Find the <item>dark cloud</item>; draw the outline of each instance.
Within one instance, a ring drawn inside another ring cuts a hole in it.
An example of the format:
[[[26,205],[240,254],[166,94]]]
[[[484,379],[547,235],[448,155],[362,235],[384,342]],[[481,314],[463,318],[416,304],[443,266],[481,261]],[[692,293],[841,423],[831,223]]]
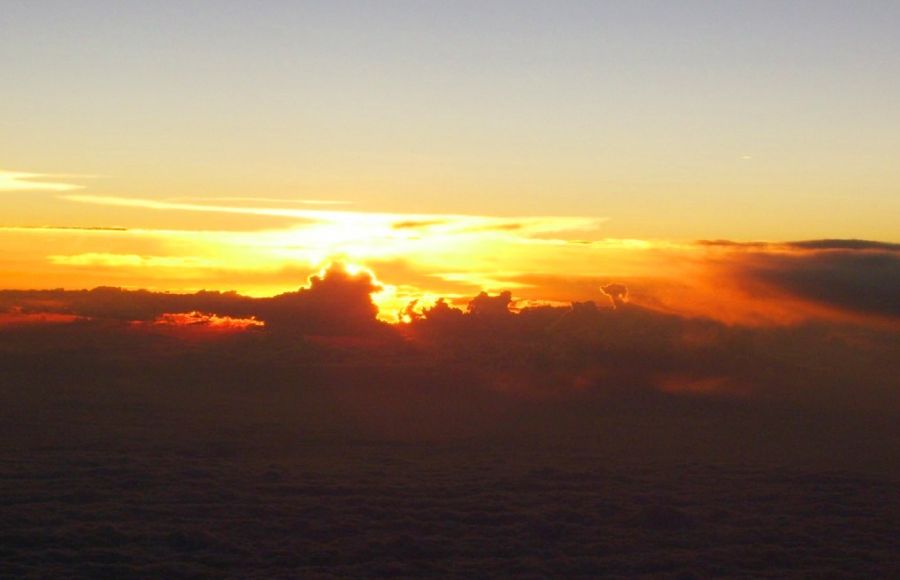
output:
[[[370,295],[381,289],[367,272],[351,274],[340,265],[333,265],[323,275],[310,277],[310,286],[293,293],[282,294],[269,299],[258,299],[258,315],[272,330],[321,334],[348,334],[369,332],[382,326],[376,319],[378,310]]]
[[[736,286],[756,304],[744,304],[752,310],[754,306],[764,309],[764,301],[776,302],[786,297],[793,301],[793,307],[801,311],[800,317],[878,317],[892,324],[900,318],[900,244],[858,239],[820,239],[778,243],[754,242],[735,242],[727,240],[699,241],[698,246],[711,249],[704,257],[707,272],[715,279],[720,295]],[[782,309],[776,319],[790,315]],[[707,289],[717,293],[717,287]]]
[[[235,293],[205,292],[184,295],[104,288],[87,291],[0,291],[0,307],[9,323],[2,328],[11,352],[26,353],[16,364],[52,355],[55,364],[86,369],[123,364],[164,365],[183,356],[179,344],[190,344],[190,374],[203,368],[213,376],[266,373],[267,364],[290,375],[291,369],[314,373],[318,382],[348,366],[337,385],[361,385],[347,401],[369,400],[365,379],[387,372],[385,381],[404,385],[412,400],[421,400],[419,369],[466,386],[472,398],[454,402],[464,408],[487,393],[500,393],[513,399],[612,400],[639,406],[662,404],[669,397],[734,399],[843,412],[880,413],[891,406],[900,372],[896,335],[886,328],[813,319],[803,324],[748,326],[661,312],[625,300],[629,290],[621,283],[608,283],[601,289],[616,302],[616,309],[587,300],[566,306],[515,307],[512,293],[479,294],[459,308],[444,299],[425,309],[412,302],[405,311],[407,323],[391,326],[377,320],[371,296],[379,288],[367,272],[352,274],[337,265],[311,279],[307,287],[270,298],[248,298]],[[742,276],[795,293],[849,308],[857,302],[879,305],[869,288],[846,285],[847,273],[882,268],[866,260],[885,259],[884,252],[832,250],[757,256],[753,253],[736,263]],[[386,406],[377,413],[375,401],[352,412],[371,429],[398,430],[399,420],[388,419],[408,406],[397,394],[378,391]],[[425,422],[428,430],[452,434],[457,428],[436,418]],[[452,391],[429,392],[436,402],[450,396]],[[68,325],[31,324],[64,320],[74,320]],[[429,401],[421,401],[424,415],[432,412]],[[226,354],[215,345],[234,345]],[[264,328],[254,327],[252,320],[264,321]]]
[[[472,315],[478,317],[503,317],[511,314],[509,309],[512,303],[511,291],[505,291],[495,296],[489,296],[486,292],[482,292],[470,301],[468,305],[468,312]]]
[[[736,255],[730,264],[739,280],[781,291],[800,299],[854,313],[894,318],[900,317],[900,247],[894,244],[853,240],[821,240],[808,242],[796,242],[788,245],[798,251],[753,252],[747,255]]]
[[[53,313],[122,321],[154,321],[167,314],[192,312],[241,319],[254,317],[263,321],[274,331],[313,334],[334,334],[375,331],[384,326],[376,320],[377,309],[370,296],[380,289],[368,273],[350,274],[338,263],[322,274],[309,277],[309,287],[268,298],[251,298],[232,292],[202,291],[192,294],[178,294],[106,287],[80,291],[52,290],[26,291],[10,290],[0,291],[0,311],[15,311],[27,314]]]
[[[449,365],[443,372],[464,367],[480,378],[467,380],[486,389],[539,396],[569,396],[577,392],[621,396],[650,392],[702,393],[707,395],[791,398],[837,406],[857,404],[870,406],[884,395],[876,386],[897,384],[891,369],[896,370],[896,337],[885,330],[814,320],[802,325],[749,327],[662,312],[625,301],[629,291],[623,283],[609,283],[596,289],[615,302],[615,310],[588,300],[567,306],[514,308],[512,293],[479,294],[459,308],[444,299],[425,309],[412,302],[404,311],[407,324],[391,326],[377,320],[377,308],[370,296],[379,288],[367,272],[352,274],[338,265],[310,278],[308,287],[269,298],[249,298],[229,291],[175,294],[105,288],[83,291],[0,291],[0,309],[9,323],[89,319],[124,324],[143,320],[143,331],[162,333],[178,341],[178,323],[197,328],[196,321],[207,321],[211,332],[219,326],[239,333],[244,320],[264,321],[265,329],[253,331],[271,341],[267,347],[279,352],[291,344],[304,343],[325,358],[337,357],[379,367],[372,354],[417,365]],[[897,277],[897,262],[883,251],[807,251],[800,253],[750,253],[730,264],[739,277],[824,303],[897,315],[895,295],[884,291],[885,269]],[[253,347],[234,359],[254,367],[253,357],[270,360]],[[79,327],[89,334],[100,327],[82,323]],[[864,379],[872,388],[851,387]],[[400,343],[412,351],[390,351]],[[193,333],[193,337],[219,336],[215,333]],[[62,331],[47,330],[49,338]],[[162,319],[171,324],[153,326]]]
[[[240,317],[253,315],[253,299],[231,292],[203,291],[193,294],[176,294],[106,287],[100,287],[90,290],[71,291],[61,290],[38,290],[32,291],[0,290],[0,309],[18,308],[27,313],[48,312],[81,316],[100,319],[109,319],[125,321],[151,321],[166,313],[198,311],[227,316]]]
[[[865,577],[897,577],[896,534],[900,520],[896,485],[900,454],[900,355],[895,331],[819,319],[791,325],[745,326],[654,311],[629,301],[614,309],[591,302],[514,309],[512,293],[478,294],[461,309],[441,300],[428,309],[410,305],[412,323],[388,326],[375,321],[373,277],[336,267],[311,278],[306,288],[261,300],[219,291],[180,295],[115,289],[0,292],[0,308],[17,317],[49,311],[90,316],[65,324],[0,325],[0,480],[4,518],[0,531],[0,568],[13,577],[85,577],[562,576],[682,577],[859,575]],[[216,334],[204,320],[210,315],[264,319],[267,327]],[[764,256],[762,262],[782,277],[800,267]],[[624,285],[606,284],[609,296],[625,296]],[[749,277],[756,261],[736,262]]]
[[[699,240],[695,243],[701,246],[714,247],[756,249],[782,249],[786,248],[812,250],[873,250],[900,251],[900,244],[895,243],[858,239],[825,239],[796,241],[781,243],[757,241],[749,242],[740,242],[724,239],[715,240]]]
[[[619,308],[624,305],[628,297],[628,290],[626,286],[620,283],[610,283],[601,288],[603,292],[611,298],[615,307]]]
[[[820,240],[815,240],[791,242],[785,245],[796,248],[818,250],[882,250],[896,252],[900,252],[900,244],[885,242],[855,239],[824,239]]]

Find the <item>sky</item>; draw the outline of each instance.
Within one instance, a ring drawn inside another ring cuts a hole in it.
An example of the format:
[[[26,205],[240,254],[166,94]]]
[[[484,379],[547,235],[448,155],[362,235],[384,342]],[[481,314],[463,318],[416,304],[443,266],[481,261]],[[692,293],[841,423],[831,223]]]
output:
[[[696,241],[771,242],[779,259],[800,250],[777,243],[821,239],[861,239],[900,243],[900,107],[900,4],[879,2],[332,2],[33,2],[8,0],[0,17],[0,209],[0,288],[87,288],[104,285],[177,291],[231,288],[257,297],[295,289],[331,260],[373,270],[387,291],[377,300],[392,312],[411,299],[459,298],[508,288],[521,300],[561,301],[603,298],[601,285],[621,280],[648,303],[722,309],[693,291],[721,287],[721,268],[710,274],[735,248]],[[747,318],[750,306],[727,316]]]
[[[841,577],[900,578],[900,218],[900,0],[0,0],[0,492],[4,511],[0,568],[8,577],[116,577],[498,576]]]

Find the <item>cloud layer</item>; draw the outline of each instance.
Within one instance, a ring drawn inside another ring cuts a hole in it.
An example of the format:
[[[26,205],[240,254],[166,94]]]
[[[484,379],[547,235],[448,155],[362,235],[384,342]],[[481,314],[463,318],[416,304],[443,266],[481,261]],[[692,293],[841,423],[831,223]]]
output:
[[[100,288],[89,291],[0,291],[0,322],[9,327],[61,316],[81,321],[86,333],[105,321],[143,326],[125,328],[152,330],[153,323],[174,327],[242,328],[286,341],[311,337],[336,337],[321,343],[328,348],[362,339],[399,349],[388,358],[407,357],[413,364],[447,364],[472,374],[468,380],[488,390],[508,390],[526,397],[633,395],[637,393],[701,393],[718,396],[797,401],[838,409],[858,406],[876,410],[897,384],[897,344],[893,326],[843,318],[813,317],[801,324],[737,325],[706,317],[687,316],[625,300],[630,291],[621,283],[611,283],[601,289],[613,302],[584,301],[562,306],[518,304],[511,292],[479,293],[459,308],[441,299],[433,303],[410,302],[400,315],[407,322],[391,326],[378,320],[378,309],[371,296],[382,289],[371,273],[336,265],[310,278],[309,286],[268,298],[251,298],[232,292],[166,293]],[[747,276],[756,275],[753,284],[773,284],[743,262]],[[251,348],[242,360],[255,366],[252,356],[269,357]],[[752,255],[753,268],[758,268],[758,257]],[[402,343],[413,349],[403,355]]]
[[[739,289],[749,299],[758,301],[789,302],[808,315],[829,316],[866,317],[896,324],[900,318],[900,244],[860,240],[812,240],[779,244],[754,243],[742,244],[721,241],[700,243],[702,247],[712,249],[709,257],[711,269],[720,285]]]
[[[704,577],[722,575],[816,576],[824,570],[855,571],[871,577],[894,576],[900,430],[900,358],[896,331],[868,321],[821,316],[789,324],[735,324],[643,306],[631,286],[608,281],[604,301],[528,307],[510,292],[480,292],[466,300],[409,303],[403,325],[380,322],[372,297],[380,285],[367,270],[334,267],[314,275],[303,288],[264,299],[226,292],[172,293],[115,289],[0,291],[0,473],[9,520],[0,531],[2,568],[20,576],[168,576],[470,575],[506,577],[510,574]]]

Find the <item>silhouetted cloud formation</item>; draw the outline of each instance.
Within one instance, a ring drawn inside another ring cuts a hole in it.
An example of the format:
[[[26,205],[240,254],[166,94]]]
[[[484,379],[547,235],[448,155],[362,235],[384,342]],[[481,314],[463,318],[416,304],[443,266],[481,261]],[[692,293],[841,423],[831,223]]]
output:
[[[370,296],[380,289],[367,271],[351,274],[340,264],[335,264],[319,275],[310,277],[309,287],[267,298],[251,298],[232,292],[202,291],[192,294],[179,294],[104,287],[81,291],[51,290],[20,291],[16,290],[0,291],[0,312],[19,312],[25,314],[49,313],[125,321],[152,321],[169,314],[197,312],[201,314],[239,319],[258,318],[275,331],[293,331],[312,334],[342,334],[371,331],[382,326],[376,319],[377,309]]]
[[[752,249],[769,249],[790,248],[816,250],[875,250],[900,251],[900,244],[888,242],[858,239],[834,239],[805,240],[780,243],[764,242],[760,241],[750,242],[738,242],[724,239],[710,240],[700,240],[696,243],[703,246]]]
[[[785,245],[793,247],[805,249],[830,250],[880,250],[896,252],[900,251],[900,244],[894,243],[855,239],[823,239],[815,240],[791,242]]]
[[[376,319],[378,310],[371,298],[372,293],[381,290],[370,274],[364,271],[352,274],[339,264],[330,266],[323,274],[311,277],[309,286],[292,293],[281,294],[270,299],[259,299],[259,315],[272,330],[287,331],[300,331],[313,334],[348,334],[369,332],[380,326]]]
[[[852,569],[868,577],[896,577],[897,479],[900,454],[900,349],[895,331],[880,325],[816,318],[793,324],[744,325],[673,314],[624,300],[627,290],[621,282],[596,282],[599,303],[522,307],[511,292],[481,293],[469,300],[408,305],[404,325],[378,322],[372,275],[335,266],[310,279],[308,286],[271,298],[250,298],[231,293],[172,294],[114,289],[0,292],[0,475],[6,519],[0,531],[0,568],[16,577],[136,577],[499,576],[520,575],[708,577],[726,575],[813,576]],[[862,275],[841,261],[849,250],[795,250],[759,257],[744,247],[727,262],[735,274],[788,291],[788,273],[822,279],[821,268]],[[848,533],[821,534],[823,526]]]
[[[900,318],[900,253],[867,253],[841,251],[809,256],[782,256],[751,264],[746,267],[745,273],[762,282],[773,285],[799,297],[853,311]]]
[[[899,375],[896,336],[888,329],[815,318],[801,324],[746,326],[664,312],[627,301],[629,288],[616,281],[597,288],[598,296],[609,295],[615,308],[587,301],[564,306],[517,307],[511,292],[480,293],[459,309],[443,299],[424,309],[413,301],[402,313],[406,324],[392,325],[379,321],[372,294],[380,289],[368,271],[350,272],[338,264],[311,278],[307,287],[269,298],[249,298],[229,291],[174,294],[104,288],[87,291],[0,291],[0,308],[8,321],[72,319],[87,335],[110,326],[97,326],[104,321],[143,321],[145,327],[127,326],[120,332],[163,332],[178,339],[178,324],[261,335],[276,352],[296,344],[327,359],[353,360],[377,367],[384,360],[464,371],[470,386],[529,397],[613,396],[629,397],[648,392],[802,401],[835,409],[850,405],[872,409],[885,402]],[[739,246],[722,267],[740,282],[851,311],[894,317],[900,315],[895,291],[900,285],[900,264],[895,251],[877,246],[860,249],[822,249],[817,248],[760,252],[756,246]],[[253,357],[270,360],[251,340],[238,360],[254,366]]]
[[[900,244],[859,240],[815,240],[777,245],[739,244],[728,244],[737,251],[726,263],[726,270],[740,280],[786,293],[800,299],[850,312],[894,318],[900,317]]]
[[[478,317],[503,317],[510,314],[509,308],[511,304],[512,300],[510,291],[505,291],[495,296],[489,296],[486,292],[482,292],[468,303],[468,312],[472,315]]]
[[[620,283],[611,283],[602,287],[603,292],[611,298],[615,307],[621,307],[626,301],[628,294],[628,290],[626,286]]]

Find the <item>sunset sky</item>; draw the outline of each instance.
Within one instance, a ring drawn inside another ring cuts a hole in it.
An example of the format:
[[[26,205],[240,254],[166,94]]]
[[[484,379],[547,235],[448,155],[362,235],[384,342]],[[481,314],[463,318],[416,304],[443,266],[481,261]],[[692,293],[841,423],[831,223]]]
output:
[[[852,239],[900,243],[900,5],[896,2],[273,2],[31,2],[5,1],[0,19],[0,65],[3,71],[0,133],[0,288],[88,288],[105,285],[170,291],[231,290],[261,297],[295,289],[331,260],[373,270],[385,289],[376,299],[387,319],[412,299],[458,298],[507,289],[520,301],[609,300],[599,288],[609,282],[627,283],[633,301],[681,312],[711,314],[726,320],[781,320],[813,313],[898,318],[891,300],[846,309],[848,302],[759,274],[801,267],[811,273],[831,271],[848,247],[790,245],[799,240]],[[860,247],[864,260],[890,255],[881,282],[897,281],[897,245]],[[698,240],[763,241],[769,245],[697,244]],[[763,287],[778,303],[752,301]]]
[[[900,0],[0,0],[0,575],[4,578],[900,578],[900,4]]]

